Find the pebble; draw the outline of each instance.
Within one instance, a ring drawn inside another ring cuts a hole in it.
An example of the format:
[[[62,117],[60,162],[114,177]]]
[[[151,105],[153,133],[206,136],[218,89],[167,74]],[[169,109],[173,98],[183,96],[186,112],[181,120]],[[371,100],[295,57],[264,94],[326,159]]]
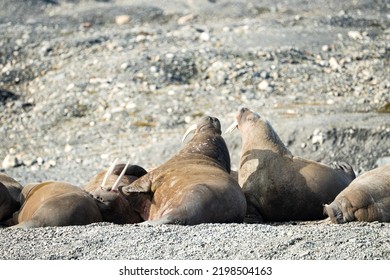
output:
[[[317,144],[322,145],[326,139],[326,135],[318,129],[316,129],[313,133],[311,138],[312,140],[312,144],[315,145]]]
[[[120,16],[116,16],[115,19],[115,23],[118,25],[123,25],[129,23],[130,19],[130,16],[126,15],[118,15]]]
[[[340,65],[339,64],[335,58],[333,57],[332,56],[329,60],[329,64],[332,69],[332,70],[336,70],[340,71],[341,69]]]
[[[188,23],[192,21],[195,17],[195,15],[191,13],[189,14],[188,14],[179,18],[177,21],[178,24],[183,25]]]
[[[31,157],[26,157],[28,158],[23,158],[22,162],[24,163],[22,164],[28,167],[30,167],[37,163],[37,160],[35,158]]]
[[[125,62],[126,63],[122,63],[120,66],[120,67],[122,70],[126,70],[129,66],[129,64]]]
[[[73,147],[71,145],[67,144],[66,144],[64,148],[64,152],[67,153],[71,152],[73,149]]]
[[[269,85],[268,81],[264,80],[260,82],[257,87],[258,87],[258,89],[262,90],[266,90],[269,86]]]
[[[200,39],[203,41],[209,41],[210,39],[210,35],[208,33],[204,32],[203,31],[200,35]]]
[[[348,31],[348,36],[353,39],[355,40],[359,40],[363,39],[363,38],[362,34],[358,31]]]
[[[2,164],[2,168],[6,169],[16,167],[19,163],[19,162],[18,158],[14,155],[9,154],[3,159]]]

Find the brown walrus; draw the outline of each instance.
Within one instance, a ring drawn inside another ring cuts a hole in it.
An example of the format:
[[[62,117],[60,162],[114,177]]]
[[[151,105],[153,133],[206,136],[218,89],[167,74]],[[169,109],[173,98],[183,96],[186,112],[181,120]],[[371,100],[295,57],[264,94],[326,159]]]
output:
[[[184,138],[195,129],[192,139],[186,143],[180,151],[166,162],[162,164],[128,186],[122,188],[123,193],[128,196],[141,192],[151,192],[153,196],[150,205],[149,211],[144,214],[146,218],[146,224],[172,224],[193,225],[203,223],[221,223],[242,222],[246,211],[246,200],[239,185],[230,174],[230,158],[227,146],[221,135],[220,121],[216,118],[207,116],[202,118],[197,124],[190,127]]]
[[[283,143],[268,121],[256,113],[246,108],[242,108],[238,114],[234,123],[225,131],[230,133],[235,127],[239,129],[242,139],[242,147],[238,171],[239,183],[245,194],[248,205],[246,222],[274,221],[307,220],[323,219],[323,205],[332,201],[355,177],[352,167],[344,163],[335,168],[313,161],[293,156]]]
[[[130,202],[120,191],[122,187],[130,184],[137,179],[147,173],[145,169],[137,165],[121,164],[116,164],[117,160],[115,160],[108,170],[102,170],[96,175],[84,186],[84,190],[91,194],[96,199],[104,221],[120,224],[137,223],[144,221],[140,214],[142,207],[147,207],[150,205],[145,206],[143,202],[150,203],[150,195],[142,194],[132,197]]]
[[[12,217],[13,213],[20,209],[19,197],[20,193],[23,188],[18,182],[6,174],[0,172],[0,222],[5,222]]]
[[[20,210],[14,214],[14,228],[23,227],[67,226],[70,225],[84,225],[103,221],[100,211],[94,199],[87,193],[81,189],[66,182],[60,182],[48,181],[46,182],[29,184],[24,187],[21,194],[23,204]]]
[[[343,223],[353,221],[363,221],[370,222],[374,221],[385,222],[390,222],[390,165],[386,165],[374,169],[364,173],[351,182],[349,186],[339,193],[332,203],[324,206],[324,214],[328,215],[331,221],[335,223]]]

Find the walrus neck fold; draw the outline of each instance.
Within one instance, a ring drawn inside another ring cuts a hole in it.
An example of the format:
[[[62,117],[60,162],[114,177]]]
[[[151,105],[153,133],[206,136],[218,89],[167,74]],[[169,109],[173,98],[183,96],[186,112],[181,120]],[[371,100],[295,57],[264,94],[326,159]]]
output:
[[[221,166],[229,173],[230,173],[231,166],[230,157],[227,146],[223,138],[219,135],[215,133],[200,133],[195,135],[191,141],[187,143],[186,147],[183,149],[182,153],[183,155],[188,153],[197,154],[208,157],[216,161]]]

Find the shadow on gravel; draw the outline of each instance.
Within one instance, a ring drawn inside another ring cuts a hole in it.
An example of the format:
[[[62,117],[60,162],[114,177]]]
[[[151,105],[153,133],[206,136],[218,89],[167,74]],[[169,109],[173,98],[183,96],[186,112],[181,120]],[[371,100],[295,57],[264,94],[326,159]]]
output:
[[[18,95],[14,94],[14,93],[7,90],[3,89],[0,88],[0,105],[5,105],[7,102],[16,100],[20,97]]]

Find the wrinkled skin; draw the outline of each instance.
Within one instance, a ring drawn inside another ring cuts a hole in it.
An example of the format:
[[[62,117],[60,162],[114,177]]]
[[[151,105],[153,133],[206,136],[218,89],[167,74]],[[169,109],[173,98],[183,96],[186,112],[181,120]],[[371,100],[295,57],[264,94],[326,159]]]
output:
[[[390,222],[390,165],[386,165],[369,171],[359,176],[346,188],[338,195],[332,203],[324,206],[324,213],[329,216],[330,220],[334,223],[344,223],[354,221],[360,221],[371,222],[375,221],[384,222]]]
[[[191,140],[185,144],[179,152],[167,161],[128,186],[121,188],[126,197],[136,193],[150,193],[152,197],[150,208],[146,214],[147,218],[145,223],[153,225],[160,224],[172,224],[193,225],[203,223],[219,223],[242,222],[246,211],[246,203],[245,198],[238,184],[230,174],[230,156],[225,142],[221,136],[220,121],[212,117],[204,117],[197,123],[195,132]]]

